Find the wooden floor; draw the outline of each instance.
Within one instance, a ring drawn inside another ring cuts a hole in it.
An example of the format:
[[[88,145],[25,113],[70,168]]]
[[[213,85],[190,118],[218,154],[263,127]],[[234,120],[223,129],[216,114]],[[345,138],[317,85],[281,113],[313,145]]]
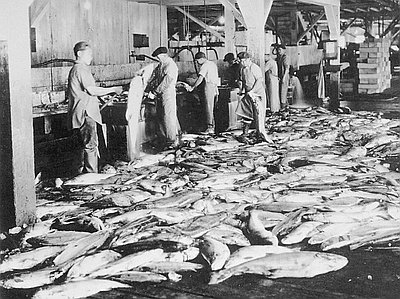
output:
[[[208,285],[207,269],[200,273],[184,274],[181,281],[175,282],[166,282],[158,284],[144,283],[133,284],[134,288],[113,290],[99,293],[90,297],[94,299],[129,298],[400,298],[400,244],[389,244],[392,246],[373,251],[360,249],[353,251],[346,249],[337,250],[332,252],[346,256],[349,260],[349,264],[344,268],[338,271],[307,279],[284,279],[270,280],[257,275],[246,275],[233,277],[217,285]],[[354,110],[382,111],[383,117],[400,118],[400,99],[396,96],[400,94],[400,77],[395,77],[392,84],[392,88],[381,94],[360,96],[360,98],[341,102],[341,106],[347,106]],[[0,290],[0,298],[29,298],[34,294],[29,291],[22,292]]]

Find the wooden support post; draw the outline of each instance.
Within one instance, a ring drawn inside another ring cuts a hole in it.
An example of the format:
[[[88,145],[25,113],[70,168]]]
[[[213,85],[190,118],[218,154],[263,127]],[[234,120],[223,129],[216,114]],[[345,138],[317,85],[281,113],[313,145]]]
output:
[[[338,41],[340,34],[340,4],[338,5],[324,5],[325,13],[328,21],[328,25],[330,33],[330,39]],[[340,106],[339,92],[340,92],[339,86],[340,84],[340,71],[335,72],[331,72],[330,78],[329,91],[329,96],[331,100],[330,103],[330,108],[334,109]],[[337,42],[337,51],[338,55],[335,60],[331,60],[331,65],[340,65],[340,48]]]
[[[168,42],[168,27],[167,12],[167,8],[165,5],[161,5],[159,6],[160,12],[160,45],[164,45],[166,46]]]
[[[18,0],[16,1],[3,1],[0,5],[0,141],[0,164],[2,168],[0,172],[0,230],[3,231],[14,226],[32,223],[35,219],[36,204],[34,182],[33,128],[32,107],[30,39],[29,14],[29,1]]]
[[[247,43],[248,51],[251,55],[255,63],[260,66],[264,73],[265,37],[265,31],[264,27],[270,11],[273,1],[274,0],[239,0],[237,1],[245,21],[247,25],[247,30],[248,36]]]
[[[224,23],[225,30],[225,53],[230,53],[228,52],[236,53],[235,42],[235,20],[234,15],[231,9],[230,9],[226,7],[225,6],[224,10],[225,25]]]
[[[298,21],[297,10],[297,6],[294,6],[292,10],[290,12],[291,27],[290,30],[290,45],[295,45],[297,44],[298,36]]]

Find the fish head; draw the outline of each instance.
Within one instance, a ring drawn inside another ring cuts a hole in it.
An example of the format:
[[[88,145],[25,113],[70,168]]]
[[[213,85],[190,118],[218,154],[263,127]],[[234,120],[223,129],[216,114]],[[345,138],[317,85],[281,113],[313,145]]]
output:
[[[335,271],[340,269],[344,267],[348,264],[348,259],[345,257],[340,255],[334,254],[329,253],[317,252],[315,256],[315,262],[319,264],[318,265],[319,270],[325,269],[327,272],[330,271]]]

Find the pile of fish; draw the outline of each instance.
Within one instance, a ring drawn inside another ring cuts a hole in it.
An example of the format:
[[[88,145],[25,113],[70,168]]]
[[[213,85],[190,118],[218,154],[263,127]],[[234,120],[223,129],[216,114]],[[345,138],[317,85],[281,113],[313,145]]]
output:
[[[372,246],[388,246],[400,240],[400,174],[392,169],[387,160],[400,155],[400,139],[396,131],[400,121],[380,118],[378,114],[362,112],[337,115],[322,108],[306,109],[273,114],[265,124],[274,143],[241,144],[234,139],[237,132],[228,132],[219,136],[183,135],[181,148],[156,155],[146,155],[134,163],[118,161],[100,174],[84,174],[63,182],[38,186],[37,223],[32,227],[25,228],[19,247],[7,253],[0,265],[0,286],[10,289],[35,289],[34,298],[49,298],[53,296],[76,298],[115,288],[130,288],[134,282],[179,281],[186,272],[205,271],[209,276],[209,284],[217,284],[233,276],[248,273],[261,275],[273,279],[287,277],[310,277],[342,269],[348,262],[347,257],[327,251],[344,247],[351,249]]]

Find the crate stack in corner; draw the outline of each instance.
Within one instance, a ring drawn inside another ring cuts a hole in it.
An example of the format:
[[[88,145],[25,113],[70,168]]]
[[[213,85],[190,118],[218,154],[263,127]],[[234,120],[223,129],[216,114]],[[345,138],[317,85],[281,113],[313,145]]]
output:
[[[390,87],[391,75],[390,61],[389,60],[390,37],[387,36],[383,38],[370,38],[365,40],[360,46],[359,50],[360,52],[358,60],[359,78],[359,83],[358,90],[359,94],[367,94],[380,93]]]

